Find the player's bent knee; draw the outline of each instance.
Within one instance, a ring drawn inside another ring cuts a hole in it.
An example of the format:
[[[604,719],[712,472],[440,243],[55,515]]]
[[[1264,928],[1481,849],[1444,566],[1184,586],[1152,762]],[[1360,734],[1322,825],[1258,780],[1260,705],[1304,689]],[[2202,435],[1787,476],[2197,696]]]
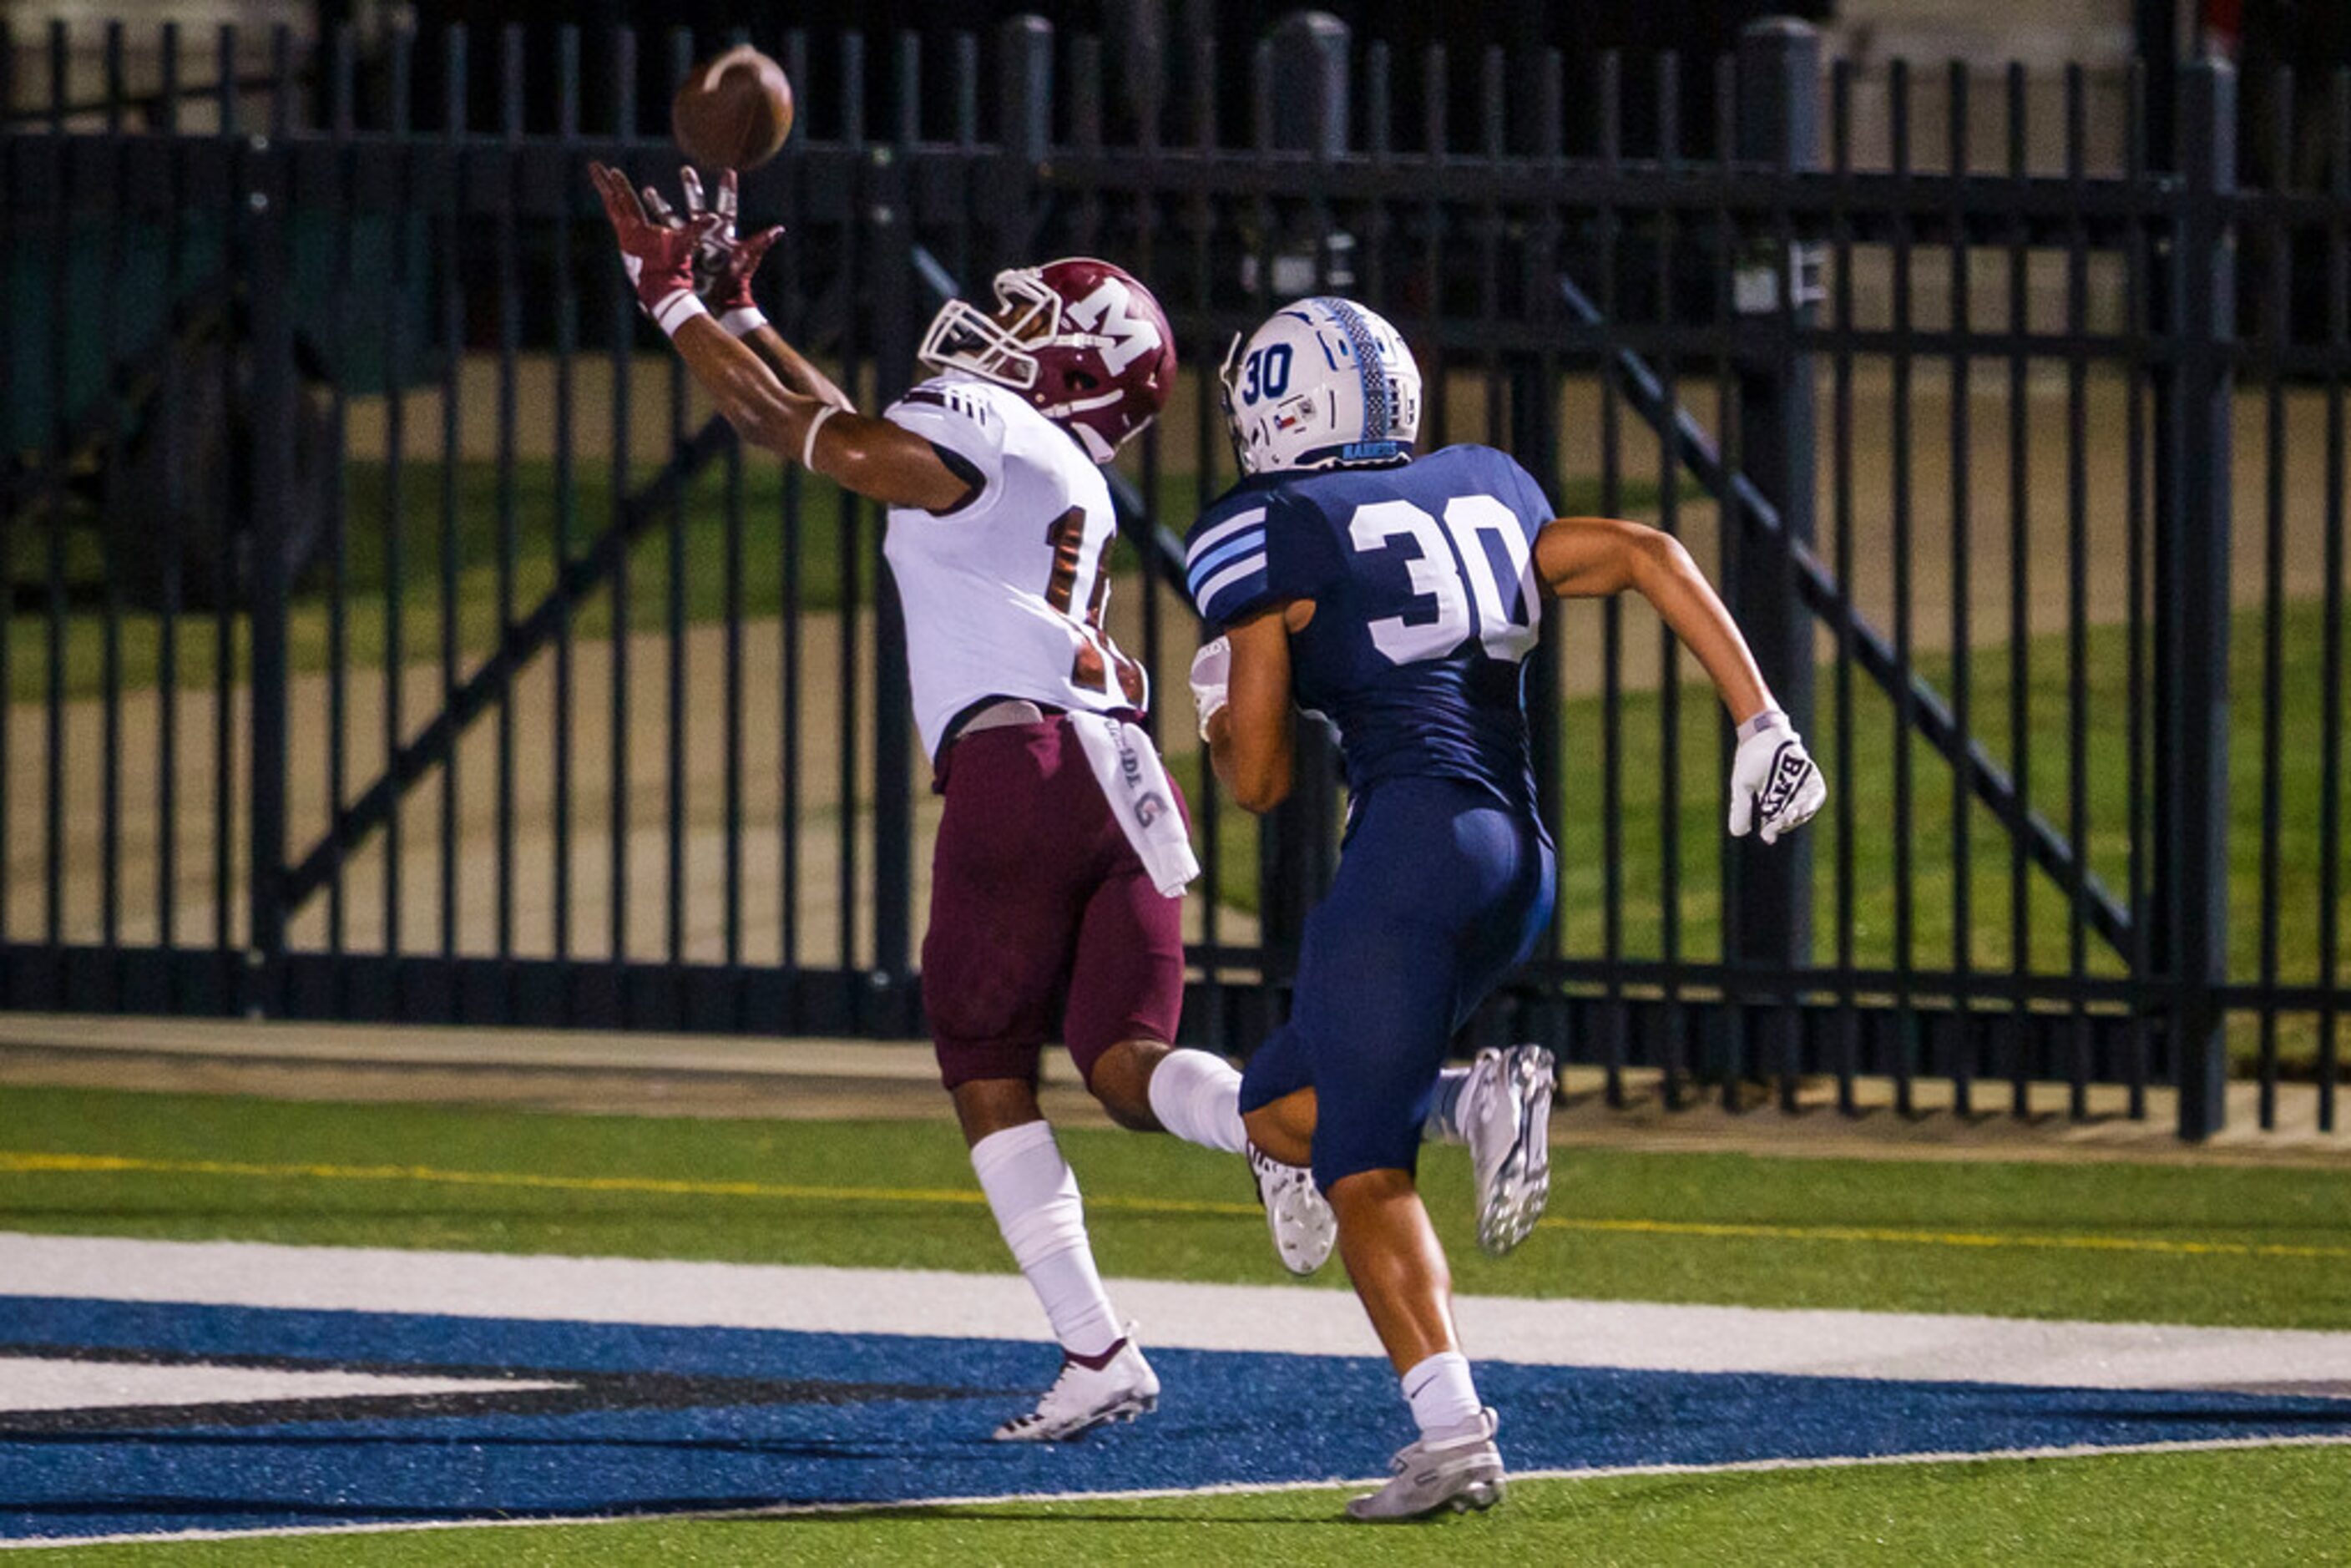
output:
[[[1113,1044],[1090,1061],[1080,1064],[1089,1090],[1118,1125],[1129,1131],[1149,1132],[1162,1130],[1162,1124],[1149,1104],[1148,1085],[1151,1073],[1172,1049],[1165,1041],[1139,1038]]]

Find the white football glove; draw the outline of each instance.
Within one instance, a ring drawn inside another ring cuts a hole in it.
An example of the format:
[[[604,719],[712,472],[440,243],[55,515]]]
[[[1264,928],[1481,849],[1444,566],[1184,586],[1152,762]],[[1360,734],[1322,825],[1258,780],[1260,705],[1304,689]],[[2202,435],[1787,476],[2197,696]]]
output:
[[[1768,846],[1810,820],[1826,800],[1826,781],[1785,714],[1769,709],[1740,726],[1741,737],[1733,760],[1728,831],[1735,837],[1743,837],[1760,825],[1761,841]]]
[[[1207,738],[1208,723],[1214,715],[1227,706],[1231,654],[1229,640],[1221,634],[1200,647],[1190,668],[1190,686],[1197,707],[1199,734],[1204,743]]]

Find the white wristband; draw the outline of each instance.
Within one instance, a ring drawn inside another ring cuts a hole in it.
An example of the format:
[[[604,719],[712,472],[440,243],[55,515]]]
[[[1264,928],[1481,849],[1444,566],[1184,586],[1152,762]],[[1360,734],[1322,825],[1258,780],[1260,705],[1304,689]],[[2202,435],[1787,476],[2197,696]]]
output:
[[[653,308],[652,315],[657,325],[667,334],[674,337],[684,321],[697,315],[707,316],[706,308],[689,288],[679,290],[661,301]]]
[[[803,467],[812,472],[815,444],[818,434],[827,420],[841,411],[838,405],[828,403],[823,405],[811,416],[805,434],[800,461]]]
[[[1767,707],[1735,727],[1737,736],[1741,741],[1761,733],[1774,725],[1787,722],[1787,716],[1783,711],[1774,707]]]
[[[756,306],[733,308],[717,318],[720,326],[737,340],[745,338],[758,328],[768,324],[768,319]]]

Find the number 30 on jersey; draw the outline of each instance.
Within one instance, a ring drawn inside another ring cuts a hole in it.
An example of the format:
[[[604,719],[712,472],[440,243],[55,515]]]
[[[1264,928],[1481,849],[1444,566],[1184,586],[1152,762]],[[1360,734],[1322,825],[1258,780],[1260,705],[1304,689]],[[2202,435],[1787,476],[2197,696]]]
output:
[[[1536,643],[1541,598],[1533,579],[1530,548],[1519,519],[1508,507],[1492,496],[1475,494],[1450,498],[1440,519],[1414,503],[1395,498],[1360,505],[1350,520],[1350,538],[1359,554],[1411,548],[1406,566],[1416,611],[1424,601],[1434,601],[1435,619],[1411,622],[1399,615],[1368,622],[1367,629],[1377,650],[1396,664],[1444,658],[1474,632],[1489,656],[1516,664]],[[1508,603],[1486,540],[1499,540],[1510,570],[1515,604]]]

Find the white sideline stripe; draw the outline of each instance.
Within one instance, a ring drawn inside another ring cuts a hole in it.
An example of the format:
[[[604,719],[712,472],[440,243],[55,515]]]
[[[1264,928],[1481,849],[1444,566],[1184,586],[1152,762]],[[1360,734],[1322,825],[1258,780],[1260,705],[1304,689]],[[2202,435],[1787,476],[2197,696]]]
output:
[[[1020,1276],[921,1271],[0,1234],[0,1295],[686,1326],[1043,1341],[1046,1330],[1033,1294]],[[2277,1393],[2351,1394],[2351,1333],[2006,1319],[1972,1316],[1462,1296],[1455,1302],[1465,1347],[1471,1356],[1529,1364],[1698,1373],[1739,1373],[2147,1390],[2253,1387]],[[1122,1280],[1108,1282],[1121,1313],[1138,1319],[1145,1346],[1374,1357],[1380,1351],[1359,1304],[1340,1290]]]
[[[443,1377],[195,1364],[162,1364],[81,1361],[43,1357],[0,1357],[0,1412],[9,1413],[369,1397],[554,1389],[571,1385],[556,1382]]]
[[[1274,1483],[1220,1483],[1196,1488],[979,1495],[897,1500],[779,1505],[750,1510],[682,1511],[653,1513],[385,1522],[0,1541],[0,1551],[65,1549],[111,1543],[420,1532],[507,1528],[548,1528],[647,1523],[695,1520],[726,1521],[834,1514],[879,1514],[993,1505],[1143,1501],[1177,1498],[1280,1494],[1381,1486],[1387,1478],[1340,1478]],[[1588,1481],[1637,1478],[2003,1462],[2302,1448],[2351,1447],[2351,1437],[2307,1435],[1959,1451],[1761,1459],[1706,1464],[1673,1464],[1510,1471],[1508,1479]]]

